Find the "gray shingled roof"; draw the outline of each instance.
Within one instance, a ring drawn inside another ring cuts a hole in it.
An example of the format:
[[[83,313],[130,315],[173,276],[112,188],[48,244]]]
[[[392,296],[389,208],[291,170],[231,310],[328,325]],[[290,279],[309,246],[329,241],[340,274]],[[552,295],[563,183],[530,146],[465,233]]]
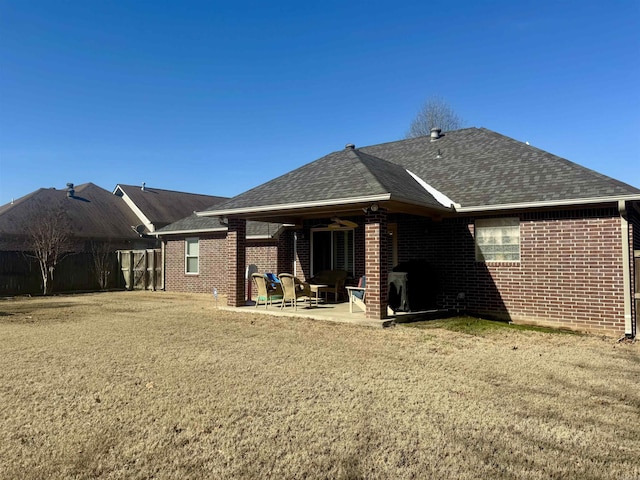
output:
[[[228,227],[220,222],[218,217],[199,217],[194,214],[179,220],[156,231],[155,234],[162,236],[163,234],[184,233],[190,232],[199,233],[210,231],[217,231],[226,232]],[[282,226],[281,224],[264,222],[248,221],[246,234],[248,237],[255,236],[273,237],[279,231]]]
[[[196,211],[203,210],[229,199],[226,197],[204,195],[147,187],[143,190],[140,186],[136,186],[119,184],[116,189],[120,188],[156,227],[161,227],[186,217]]]
[[[279,205],[380,195],[390,193],[396,197],[420,205],[442,207],[439,203],[419,185],[403,167],[359,150],[347,148],[345,150],[337,151],[219,204],[207,210],[229,209],[258,206]]]
[[[66,189],[42,188],[0,208],[0,233],[10,235],[24,235],[24,223],[36,217],[48,208],[62,208],[71,222],[74,236],[78,238],[97,239],[138,239],[138,235],[131,227],[139,223],[137,218],[124,202],[110,192],[92,183],[87,183],[75,187],[74,197],[68,198]]]
[[[427,137],[422,137],[361,148],[362,151],[404,166],[419,176],[432,186],[463,206],[484,206],[519,203],[540,202],[633,194],[640,193],[638,189],[552,154],[484,128],[469,128],[446,133],[434,143]],[[436,158],[439,150],[441,154],[440,160]]]
[[[230,210],[273,205],[280,205],[370,196],[389,193],[392,199],[425,206],[440,205],[405,170],[410,171],[453,201],[465,207],[474,206],[480,207],[561,200],[570,200],[640,194],[640,190],[636,188],[524,143],[483,128],[469,128],[446,133],[434,142],[427,136],[360,148],[337,151],[208,209],[212,211]]]

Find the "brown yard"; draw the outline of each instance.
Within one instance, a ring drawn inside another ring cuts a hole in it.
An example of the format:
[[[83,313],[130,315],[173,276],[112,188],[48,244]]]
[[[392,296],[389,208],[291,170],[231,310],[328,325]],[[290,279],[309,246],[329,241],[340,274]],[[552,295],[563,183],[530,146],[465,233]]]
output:
[[[419,328],[404,326],[383,330],[317,321],[218,311],[209,296],[137,292],[0,300],[0,426],[0,478],[247,478],[384,478],[634,479],[640,477],[640,361],[638,344],[616,343],[617,339],[523,330],[508,327],[492,328],[468,318],[430,323]]]

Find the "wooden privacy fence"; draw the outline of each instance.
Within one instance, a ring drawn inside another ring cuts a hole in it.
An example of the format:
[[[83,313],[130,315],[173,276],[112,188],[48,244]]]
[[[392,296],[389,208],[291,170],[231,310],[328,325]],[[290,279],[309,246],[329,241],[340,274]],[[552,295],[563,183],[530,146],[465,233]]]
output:
[[[163,270],[162,253],[160,249],[148,249],[144,250],[118,250],[118,259],[127,290],[154,290],[164,288],[163,281]]]

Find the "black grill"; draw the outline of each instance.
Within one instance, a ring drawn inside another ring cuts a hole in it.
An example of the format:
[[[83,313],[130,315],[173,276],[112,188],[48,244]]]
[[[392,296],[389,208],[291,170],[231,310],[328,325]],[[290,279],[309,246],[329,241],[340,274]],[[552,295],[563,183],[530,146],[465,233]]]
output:
[[[413,312],[429,310],[437,308],[437,301],[438,283],[436,271],[430,263],[420,260],[415,260],[399,264],[388,274],[388,305],[394,312]]]

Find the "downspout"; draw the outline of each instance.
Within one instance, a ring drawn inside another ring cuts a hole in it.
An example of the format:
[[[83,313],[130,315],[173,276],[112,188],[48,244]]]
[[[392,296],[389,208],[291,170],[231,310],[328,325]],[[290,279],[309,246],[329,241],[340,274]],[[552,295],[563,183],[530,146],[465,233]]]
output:
[[[618,206],[621,222],[621,238],[622,254],[623,276],[624,304],[625,330],[625,337],[630,338],[634,336],[631,312],[631,288],[630,267],[631,269],[630,257],[629,230],[627,217],[626,202],[623,200],[618,200]]]
[[[293,247],[293,256],[294,254],[293,263],[293,274],[296,278],[297,276],[297,250],[298,232],[294,232]]]
[[[166,247],[166,242],[163,238],[163,240],[161,240],[161,247],[162,279],[162,284],[161,289],[166,292],[165,284],[166,286],[166,252],[165,245]]]

